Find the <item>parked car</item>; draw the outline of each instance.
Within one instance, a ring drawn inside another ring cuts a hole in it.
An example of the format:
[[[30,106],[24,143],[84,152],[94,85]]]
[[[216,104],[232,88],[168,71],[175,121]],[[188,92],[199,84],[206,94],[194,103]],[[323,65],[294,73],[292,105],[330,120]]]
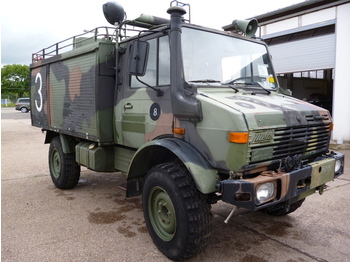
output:
[[[19,98],[16,103],[16,105],[15,109],[21,111],[23,113],[28,113],[30,110],[30,98]]]

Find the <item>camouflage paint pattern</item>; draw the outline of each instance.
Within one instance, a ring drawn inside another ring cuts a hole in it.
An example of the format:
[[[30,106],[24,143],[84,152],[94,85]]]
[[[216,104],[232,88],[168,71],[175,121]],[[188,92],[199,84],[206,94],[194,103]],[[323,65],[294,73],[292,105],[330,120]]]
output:
[[[259,164],[264,163],[268,164],[273,160],[277,161],[290,155],[301,154],[305,158],[327,152],[331,128],[331,117],[328,111],[300,100],[284,96],[275,92],[268,95],[264,92],[260,93],[242,92],[236,93],[228,88],[199,88],[197,98],[201,101],[203,110],[203,120],[197,123],[196,128],[191,129],[194,133],[188,136],[201,138],[196,147],[213,161],[217,169],[239,172],[252,169]],[[228,142],[228,132],[249,132],[249,142],[245,144],[237,144]],[[289,133],[294,129],[295,135]],[[278,159],[275,154],[281,155]]]
[[[32,125],[51,131],[65,134],[78,138],[78,160],[83,156],[95,156],[103,147],[114,146],[112,161],[114,168],[128,174],[128,196],[140,193],[139,182],[151,167],[172,156],[181,160],[192,175],[199,190],[206,194],[217,191],[221,193],[224,201],[251,209],[260,208],[255,201],[255,190],[259,184],[278,180],[279,191],[276,201],[296,200],[314,192],[320,186],[331,180],[334,176],[335,158],[327,157],[317,162],[312,161],[318,157],[324,156],[328,150],[332,121],[329,112],[323,109],[274,91],[269,94],[262,89],[251,92],[241,90],[236,92],[227,86],[203,86],[196,84],[189,85],[184,82],[181,69],[180,43],[181,31],[172,27],[173,21],[170,26],[164,26],[157,31],[140,37],[144,41],[169,34],[171,83],[160,87],[165,94],[159,97],[155,91],[148,87],[132,88],[130,75],[128,71],[131,53],[131,46],[136,37],[118,43],[102,40],[78,47],[68,52],[32,63],[31,70]],[[311,162],[302,168],[288,172],[278,170],[287,157],[294,157]],[[246,132],[250,135],[248,143],[241,144],[228,142],[229,132]],[[299,191],[294,190],[299,181],[310,177],[312,182]],[[235,199],[235,193],[245,193],[251,196],[249,200]],[[110,171],[110,162],[98,167],[99,171]],[[117,44],[116,58],[107,56]],[[181,128],[185,134],[174,133],[174,128]],[[112,65],[116,59],[117,65]],[[96,143],[92,145],[88,141]]]
[[[50,130],[102,143],[113,143],[113,106],[115,75],[115,70],[110,68],[106,65],[106,56],[114,47],[115,43],[104,41],[95,41],[90,44],[76,48],[68,52],[43,60],[39,60],[31,65],[31,102],[33,107],[32,114],[32,125],[39,127],[46,130]],[[114,60],[108,62],[113,65]]]

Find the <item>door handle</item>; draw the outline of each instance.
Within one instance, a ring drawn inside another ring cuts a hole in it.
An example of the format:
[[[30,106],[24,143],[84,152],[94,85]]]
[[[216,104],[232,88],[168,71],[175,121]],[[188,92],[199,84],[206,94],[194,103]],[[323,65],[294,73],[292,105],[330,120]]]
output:
[[[132,109],[133,107],[133,105],[129,103],[128,102],[125,106],[124,104],[124,109]]]

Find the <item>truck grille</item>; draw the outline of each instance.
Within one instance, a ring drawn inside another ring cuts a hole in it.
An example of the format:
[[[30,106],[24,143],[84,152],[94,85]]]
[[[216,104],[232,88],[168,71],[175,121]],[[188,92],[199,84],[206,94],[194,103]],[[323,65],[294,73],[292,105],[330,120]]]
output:
[[[266,131],[271,133],[271,137],[270,141],[256,141],[257,133],[253,133],[253,137],[250,141],[248,153],[248,164],[256,164],[262,162],[284,159],[289,156],[300,155],[305,159],[311,156],[320,155],[328,150],[328,146],[331,128],[329,124],[323,124],[321,125],[316,125],[296,127],[282,128]],[[259,133],[258,137],[262,137],[266,138],[268,136],[264,133]]]

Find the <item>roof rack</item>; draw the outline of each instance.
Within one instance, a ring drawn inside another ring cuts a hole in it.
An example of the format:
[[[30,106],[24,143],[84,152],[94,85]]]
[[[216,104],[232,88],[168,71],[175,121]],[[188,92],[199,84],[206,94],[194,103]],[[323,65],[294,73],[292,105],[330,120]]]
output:
[[[98,27],[94,29],[84,31],[84,33],[77,35],[56,43],[35,53],[32,54],[32,63],[58,55],[70,50],[84,46],[99,41],[103,41],[116,42],[116,28],[110,27]],[[94,36],[90,36],[91,33]]]

